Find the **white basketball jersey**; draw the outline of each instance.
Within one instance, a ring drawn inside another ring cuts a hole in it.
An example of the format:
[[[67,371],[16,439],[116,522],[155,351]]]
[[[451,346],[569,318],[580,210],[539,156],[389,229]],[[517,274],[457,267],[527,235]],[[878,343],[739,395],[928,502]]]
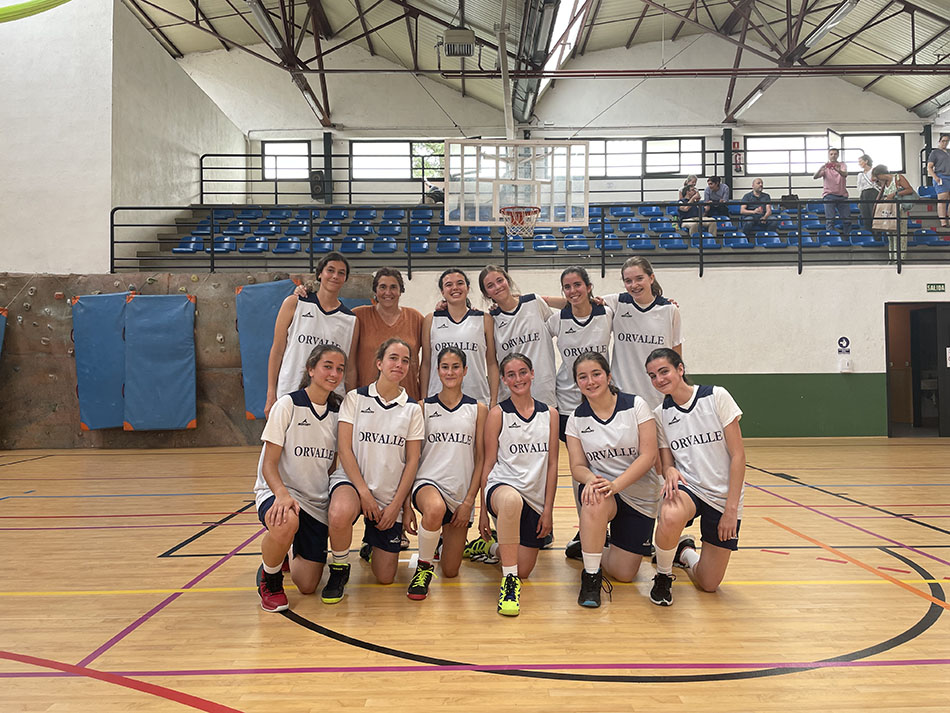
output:
[[[342,349],[345,354],[349,355],[356,318],[354,314],[341,303],[337,308],[329,312],[324,311],[315,295],[309,294],[305,297],[298,297],[296,308],[287,336],[287,342],[278,377],[277,392],[279,396],[297,390],[304,373],[306,361],[314,347],[324,344],[332,344]],[[345,387],[342,382],[335,391],[340,395],[345,395]]]
[[[446,408],[437,395],[425,399],[423,406],[426,428],[426,436],[423,446],[420,466],[417,472],[413,489],[423,484],[431,484],[439,489],[452,513],[464,499],[471,484],[474,468],[475,440],[478,410],[478,402],[465,394],[458,405],[452,409]]]
[[[662,400],[662,395],[656,391],[646,373],[645,360],[653,350],[662,347],[671,348],[682,343],[678,308],[660,295],[646,308],[640,307],[628,292],[605,297],[605,302],[613,311],[613,332],[614,338],[612,368],[612,376],[615,384],[624,392],[640,396],[654,409]]]
[[[639,424],[653,419],[653,415],[644,400],[636,396],[620,392],[617,396],[617,401],[613,415],[607,421],[600,421],[587,402],[582,403],[569,418],[566,427],[566,434],[579,439],[591,470],[594,474],[613,481],[620,477],[639,455]],[[621,499],[636,510],[650,518],[656,518],[663,484],[662,479],[652,466],[642,477],[618,493]]]
[[[502,423],[499,438],[497,461],[487,477],[486,492],[497,484],[506,484],[515,488],[533,510],[541,514],[544,508],[550,439],[550,422],[551,412],[546,404],[536,399],[534,414],[526,421],[518,412],[511,399],[498,403],[502,411]]]
[[[533,294],[520,295],[518,306],[511,312],[506,312],[495,306],[490,311],[493,321],[496,356],[499,363],[510,353],[520,353],[530,358],[534,368],[534,380],[532,386],[532,397],[551,406],[556,406],[556,377],[553,347],[547,327],[547,321],[553,312],[544,301]],[[508,388],[500,381],[498,396],[499,402],[509,396]]]
[[[262,434],[262,440],[283,447],[278,462],[278,472],[284,485],[303,510],[324,524],[328,524],[329,490],[329,471],[336,455],[338,409],[331,408],[326,404],[315,406],[303,389],[280,397],[271,410]],[[255,489],[255,501],[257,508],[273,494],[263,476],[264,449],[259,459]]]
[[[729,483],[730,458],[726,445],[723,428],[742,416],[742,412],[729,393],[721,387],[704,385],[694,387],[693,397],[685,408],[677,405],[670,395],[654,411],[659,424],[658,434],[660,448],[670,448],[677,469],[682,473],[690,489],[705,502],[720,511],[724,511]],[[742,512],[742,496],[740,493],[739,508],[739,518]]]
[[[567,305],[558,313],[552,314],[548,321],[549,333],[557,339],[557,348],[561,357],[561,364],[557,372],[556,383],[557,407],[560,414],[568,415],[582,403],[581,394],[573,379],[573,365],[579,355],[585,352],[592,351],[603,354],[609,360],[608,356],[611,332],[612,310],[605,306],[594,304],[591,313],[583,322],[573,316],[571,305]]]
[[[486,356],[487,350],[484,314],[481,310],[470,309],[457,324],[453,321],[447,310],[440,310],[433,313],[430,329],[430,371],[427,397],[440,393],[442,387],[438,374],[438,354],[446,347],[454,347],[465,353],[467,362],[467,372],[462,385],[462,392],[487,405],[491,399],[487,375]]]
[[[410,440],[423,440],[425,435],[423,418],[419,404],[409,397],[403,389],[395,400],[387,402],[380,397],[374,383],[347,393],[344,403],[340,410],[340,420],[353,424],[352,448],[364,480],[380,507],[385,508],[393,501],[406,463],[406,442]],[[339,480],[348,480],[342,466],[332,475],[331,486],[335,486]]]

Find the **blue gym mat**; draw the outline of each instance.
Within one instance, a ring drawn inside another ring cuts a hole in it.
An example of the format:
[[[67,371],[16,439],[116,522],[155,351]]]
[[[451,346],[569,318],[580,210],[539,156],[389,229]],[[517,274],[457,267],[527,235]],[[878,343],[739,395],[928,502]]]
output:
[[[240,286],[235,289],[237,322],[242,370],[242,378],[245,396],[245,413],[248,420],[264,418],[264,409],[266,401],[268,360],[273,341],[274,327],[277,315],[283,300],[293,292],[295,285],[290,279],[273,282]]]
[[[125,399],[123,427],[127,430],[158,430],[196,428],[196,372],[194,335],[195,297],[190,295],[133,295],[129,296],[125,311]]]
[[[123,331],[125,324],[125,311],[128,292],[114,294],[88,295],[72,298],[73,333],[80,417],[80,427],[85,430],[122,427],[124,411],[123,398],[123,384],[125,376],[125,344],[123,340]]]

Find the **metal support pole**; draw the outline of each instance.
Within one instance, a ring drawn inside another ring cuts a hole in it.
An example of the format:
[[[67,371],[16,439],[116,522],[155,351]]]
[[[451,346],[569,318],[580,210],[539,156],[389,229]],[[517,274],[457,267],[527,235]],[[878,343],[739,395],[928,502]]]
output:
[[[215,227],[214,210],[211,211],[210,228],[210,272],[215,273]]]
[[[323,139],[324,190],[323,192],[326,204],[331,204],[333,200],[332,157],[332,132],[324,132]]]
[[[313,256],[314,238],[313,215],[313,209],[308,207],[309,244],[308,257],[309,273],[314,274],[314,260]]]
[[[115,273],[115,215],[117,208],[113,208],[110,212],[110,273]]]
[[[727,186],[732,190],[733,186],[733,164],[732,141],[733,134],[731,128],[724,128],[722,136],[723,150],[723,179]]]

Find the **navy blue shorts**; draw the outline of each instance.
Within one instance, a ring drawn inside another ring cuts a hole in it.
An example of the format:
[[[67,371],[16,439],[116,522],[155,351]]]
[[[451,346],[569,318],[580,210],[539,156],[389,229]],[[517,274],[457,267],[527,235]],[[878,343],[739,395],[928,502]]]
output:
[[[559,412],[559,441],[566,443],[566,427],[569,416]]]
[[[696,516],[685,524],[688,528],[694,521],[696,517],[700,517],[701,540],[705,543],[733,551],[738,550],[738,537],[725,541],[720,540],[718,536],[718,525],[722,516],[721,512],[707,503],[680,483],[678,488],[687,494],[693,502],[696,509]],[[741,524],[741,520],[738,520],[736,529],[737,535]]]
[[[655,519],[641,513],[621,499],[618,494],[613,494],[617,509],[616,514],[609,524],[610,546],[643,556],[651,556],[653,547],[652,536],[655,526]],[[579,484],[578,499],[585,485]]]
[[[298,514],[298,529],[294,536],[293,545],[294,558],[298,556],[313,562],[326,563],[327,559],[328,537],[328,526],[311,516],[301,508]],[[268,511],[274,503],[276,498],[272,495],[262,503],[258,511],[258,515],[261,522],[266,528],[265,518]]]
[[[363,542],[370,544],[372,547],[380,549],[387,552],[399,553],[401,549],[401,543],[403,528],[402,523],[398,521],[391,527],[385,530],[378,529],[375,522],[368,520],[364,515],[364,529]]]
[[[540,520],[540,514],[533,510],[527,502],[522,498],[522,505],[520,521],[520,545],[526,547],[537,549],[542,547],[544,538],[538,537],[537,533]],[[505,484],[501,483],[497,483],[490,488],[486,494],[486,498],[488,505],[488,509],[491,516],[497,519],[497,515],[492,506],[492,496],[495,490]]]
[[[438,487],[432,483],[428,482],[423,482],[411,492],[411,502],[416,511],[421,514],[423,512],[416,501],[416,496],[418,492],[422,487],[429,486],[434,488],[442,494]],[[447,525],[452,521],[454,514],[450,509],[447,501],[445,504],[446,508],[441,525],[443,526]]]

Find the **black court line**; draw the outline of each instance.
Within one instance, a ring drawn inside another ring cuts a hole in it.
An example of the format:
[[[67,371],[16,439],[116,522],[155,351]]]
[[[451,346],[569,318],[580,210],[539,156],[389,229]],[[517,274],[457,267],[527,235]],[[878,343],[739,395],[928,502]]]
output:
[[[567,681],[644,683],[674,683],[736,680],[784,675],[812,670],[818,667],[808,664],[795,667],[771,668],[725,673],[682,675],[640,675],[592,674],[524,670],[475,670],[484,674]],[[355,638],[335,631],[304,618],[292,610],[286,610],[280,613],[292,622],[328,638],[365,650],[419,663],[432,664],[436,672],[440,666],[473,666],[477,665],[408,652]],[[924,633],[938,621],[945,609],[931,602],[927,611],[916,623],[904,631],[886,640],[860,650],[821,660],[814,663],[845,662],[856,661],[880,654],[909,642]],[[880,551],[894,557],[913,569],[925,580],[933,580],[933,575],[915,562],[885,547],[877,547]],[[929,585],[931,596],[943,602],[947,602],[941,585],[930,581]]]
[[[212,531],[219,526],[227,522],[255,505],[255,501],[251,501],[236,511],[229,514],[197,533],[182,541],[165,552],[159,555],[158,558],[172,557],[174,553],[208,533]]]
[[[841,493],[838,493],[804,482],[800,478],[785,473],[773,472],[747,464],[747,468],[784,480],[791,482],[804,488],[810,489],[885,514],[922,526],[945,535],[950,535],[950,530],[945,529],[922,521],[908,515],[899,513],[861,501]]]
[[[34,461],[51,457],[51,455],[42,455],[23,459],[6,463],[0,463],[0,467],[4,467]]]

